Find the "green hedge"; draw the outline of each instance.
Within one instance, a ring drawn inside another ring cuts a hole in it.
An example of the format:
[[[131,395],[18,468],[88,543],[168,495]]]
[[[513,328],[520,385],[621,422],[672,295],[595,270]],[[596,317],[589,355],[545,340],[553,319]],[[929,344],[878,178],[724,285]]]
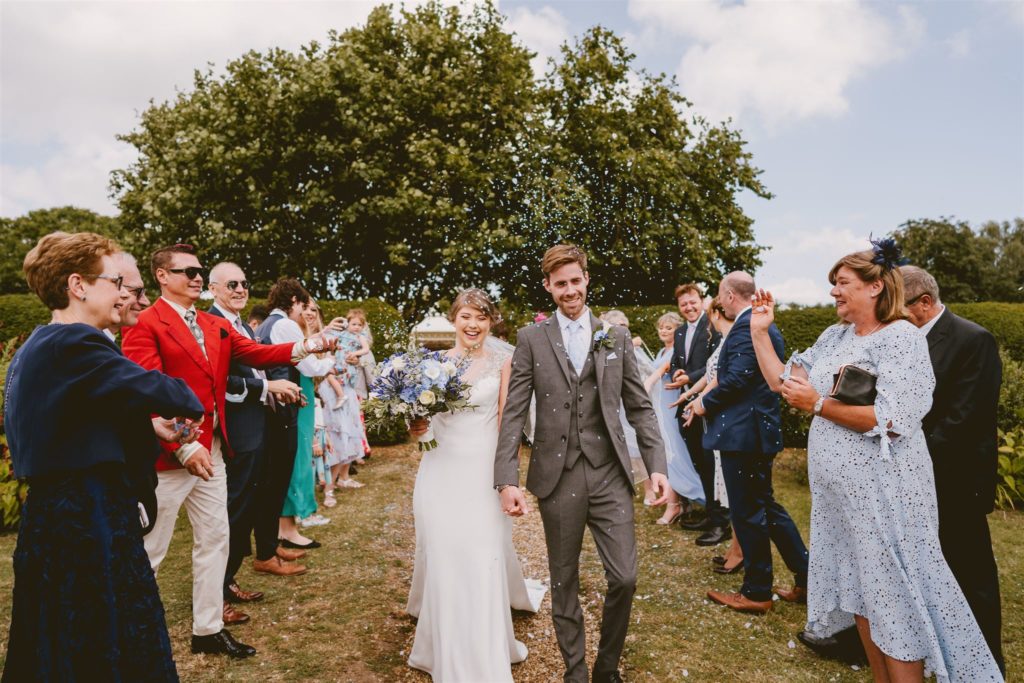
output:
[[[51,314],[36,296],[32,294],[6,294],[0,296],[0,338],[5,340],[14,337],[25,337],[29,334],[39,325],[46,324],[51,318]]]

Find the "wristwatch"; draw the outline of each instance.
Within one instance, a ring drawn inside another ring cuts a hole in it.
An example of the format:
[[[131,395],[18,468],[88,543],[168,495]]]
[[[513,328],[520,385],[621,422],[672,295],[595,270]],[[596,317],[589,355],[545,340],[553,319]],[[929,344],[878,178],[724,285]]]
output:
[[[812,413],[816,416],[820,416],[822,411],[825,398],[824,396],[819,396],[813,407]]]

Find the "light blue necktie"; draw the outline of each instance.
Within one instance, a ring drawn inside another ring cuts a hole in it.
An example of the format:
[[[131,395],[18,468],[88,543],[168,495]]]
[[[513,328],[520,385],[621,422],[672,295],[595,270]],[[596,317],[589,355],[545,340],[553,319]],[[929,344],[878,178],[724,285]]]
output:
[[[571,321],[568,326],[569,334],[569,357],[578,375],[582,372],[583,365],[586,355],[586,346],[583,331],[583,327],[581,321]]]

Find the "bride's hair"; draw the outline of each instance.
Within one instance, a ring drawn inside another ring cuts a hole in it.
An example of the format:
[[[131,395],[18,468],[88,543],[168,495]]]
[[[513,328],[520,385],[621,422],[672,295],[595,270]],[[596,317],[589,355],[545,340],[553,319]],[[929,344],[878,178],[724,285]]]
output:
[[[450,321],[454,322],[456,315],[460,309],[467,306],[473,308],[482,312],[489,318],[492,325],[500,322],[502,318],[499,310],[489,297],[483,290],[476,288],[470,288],[460,291],[456,296],[450,309],[448,317]]]

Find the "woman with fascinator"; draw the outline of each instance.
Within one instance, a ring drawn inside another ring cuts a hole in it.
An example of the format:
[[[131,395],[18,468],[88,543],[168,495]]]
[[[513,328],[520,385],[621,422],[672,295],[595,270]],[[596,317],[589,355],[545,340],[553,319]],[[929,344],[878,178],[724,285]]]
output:
[[[770,386],[793,406],[813,415],[808,440],[808,468],[812,500],[807,632],[812,638],[825,638],[856,624],[876,681],[919,681],[932,674],[940,681],[1000,681],[1004,679],[940,548],[934,477],[921,423],[931,405],[935,382],[926,339],[906,318],[899,248],[892,239],[872,240],[873,249],[845,255],[828,273],[840,322],[826,329],[812,346],[783,364],[774,353],[768,335],[775,303],[771,294],[761,289],[752,299],[751,333],[760,368]]]
[[[501,319],[497,308],[481,289],[466,289],[457,295],[448,316],[456,328],[456,346],[448,352],[450,361],[468,363],[462,379],[469,385],[471,409],[435,415],[430,424],[438,446],[422,455],[413,496],[416,542],[415,564],[407,612],[418,619],[409,665],[429,673],[435,681],[512,681],[511,664],[525,660],[528,648],[515,638],[510,609],[536,612],[546,589],[536,581],[525,581],[512,541],[512,520],[502,513],[498,492],[493,488],[494,455],[507,392],[513,347],[490,336],[491,327]],[[409,430],[417,436],[427,432],[426,419],[412,422]]]

